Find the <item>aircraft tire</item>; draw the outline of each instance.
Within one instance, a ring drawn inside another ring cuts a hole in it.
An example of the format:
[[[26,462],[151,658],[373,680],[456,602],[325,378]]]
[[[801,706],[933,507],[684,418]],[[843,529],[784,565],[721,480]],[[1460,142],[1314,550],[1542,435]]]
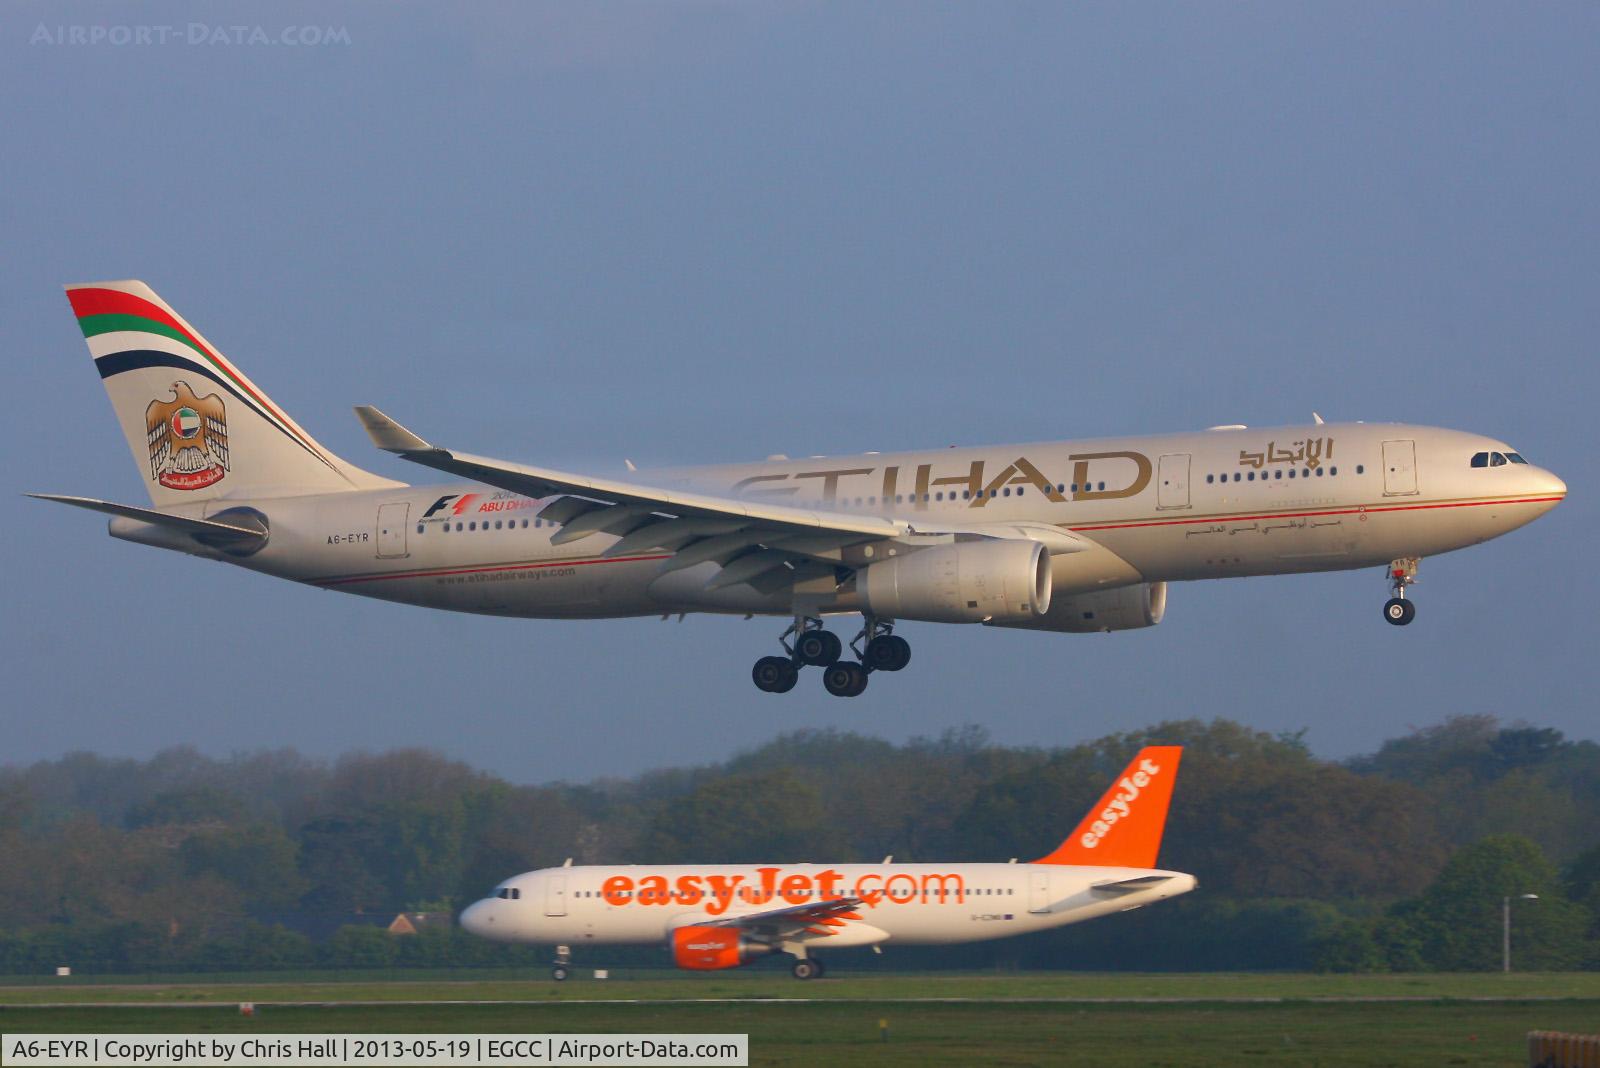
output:
[[[1392,598],[1384,605],[1384,617],[1391,625],[1402,626],[1409,624],[1415,618],[1416,610],[1414,603],[1408,600],[1400,598]]]
[[[842,654],[842,643],[838,636],[827,630],[814,630],[804,632],[795,641],[795,652],[803,663],[816,666],[829,666],[838,662]]]
[[[865,690],[868,679],[867,671],[859,664],[849,661],[839,661],[827,667],[823,674],[824,686],[831,695],[842,697],[856,697]]]
[[[798,680],[798,671],[792,662],[786,658],[774,656],[759,658],[752,670],[752,679],[757,688],[765,692],[782,693],[792,689]]]
[[[801,980],[810,980],[821,976],[822,970],[817,961],[803,958],[795,961],[791,969],[794,978]]]
[[[569,976],[569,969],[564,966],[558,965],[552,968],[551,976],[554,981],[561,982],[566,980]]]
[[[907,666],[911,657],[911,649],[908,641],[896,635],[889,634],[876,637],[867,645],[865,660],[872,670],[898,671]]]

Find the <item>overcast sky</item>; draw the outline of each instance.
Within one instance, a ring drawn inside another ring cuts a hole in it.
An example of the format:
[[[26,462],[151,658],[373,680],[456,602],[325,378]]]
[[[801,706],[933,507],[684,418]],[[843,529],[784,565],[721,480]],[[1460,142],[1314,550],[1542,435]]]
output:
[[[288,745],[323,757],[356,748],[424,745],[524,782],[716,760],[798,726],[837,726],[899,740],[977,721],[1002,743],[1061,745],[1165,718],[1227,716],[1270,731],[1303,729],[1318,754],[1344,756],[1453,713],[1490,713],[1596,738],[1596,342],[1600,332],[1600,7],[1592,3],[860,4],[149,5],[9,2],[0,13],[0,317],[8,373],[2,762],[32,761],[77,749],[140,756],[184,742],[210,753]],[[1380,571],[1177,585],[1162,627],[1103,637],[908,624],[915,662],[853,701],[828,698],[814,672],[782,698],[756,692],[747,672],[783,626],[773,620],[566,622],[477,619],[322,592],[107,538],[102,519],[18,496],[32,489],[147,503],[60,286],[123,277],[144,278],[332,450],[386,475],[418,481],[419,470],[372,451],[349,406],[373,402],[431,438],[473,452],[586,469],[919,447],[1330,419],[1411,420],[1498,435],[1568,480],[1572,497],[1548,517],[1495,543],[1423,562],[1416,624],[1386,626]]]

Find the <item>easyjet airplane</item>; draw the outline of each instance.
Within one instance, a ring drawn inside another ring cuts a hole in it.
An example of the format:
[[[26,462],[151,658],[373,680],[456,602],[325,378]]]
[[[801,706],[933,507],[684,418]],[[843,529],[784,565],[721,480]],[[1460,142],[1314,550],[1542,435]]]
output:
[[[467,482],[416,487],[363,471],[322,447],[144,282],[122,281],[67,286],[68,295],[154,507],[59,496],[48,498],[113,515],[111,536],[226,562],[304,584],[434,608],[517,617],[590,618],[709,612],[781,617],[781,653],[757,660],[752,677],[762,691],[787,692],[805,665],[819,666],[830,694],[861,694],[871,672],[903,669],[912,650],[895,625],[914,620],[1081,633],[1148,627],[1163,619],[1169,582],[1383,566],[1393,594],[1383,610],[1390,624],[1409,624],[1415,609],[1406,595],[1421,557],[1474,545],[1529,523],[1564,499],[1566,485],[1501,441],[1470,432],[1409,425],[1346,423],[1260,429],[1229,425],[1195,433],[790,459],[599,478],[461,453],[430,444],[370,406],[356,411],[378,447]],[[823,620],[844,613],[864,618],[849,646]]]
[[[729,969],[774,952],[792,954],[794,977],[808,980],[824,973],[815,951],[869,946],[966,943],[1036,932],[1136,908],[1195,889],[1194,876],[1155,868],[1182,747],[1143,748],[1074,831],[1053,853],[1031,863],[876,864],[785,864],[686,866],[571,866],[533,871],[503,881],[492,895],[464,909],[459,921],[466,931],[496,940],[557,945],[553,978],[567,979],[572,945],[666,944],[677,967],[693,970]]]

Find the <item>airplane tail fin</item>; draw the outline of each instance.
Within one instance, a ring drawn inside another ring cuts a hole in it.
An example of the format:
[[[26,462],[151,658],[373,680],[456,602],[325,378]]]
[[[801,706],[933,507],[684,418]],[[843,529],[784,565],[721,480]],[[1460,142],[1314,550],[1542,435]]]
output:
[[[1054,852],[1034,862],[1042,864],[1085,865],[1155,868],[1182,752],[1182,746],[1156,746],[1143,748],[1068,838]]]
[[[142,281],[128,280],[67,285],[67,295],[154,505],[161,507],[225,497],[268,497],[337,492],[402,485],[350,465],[321,446]]]

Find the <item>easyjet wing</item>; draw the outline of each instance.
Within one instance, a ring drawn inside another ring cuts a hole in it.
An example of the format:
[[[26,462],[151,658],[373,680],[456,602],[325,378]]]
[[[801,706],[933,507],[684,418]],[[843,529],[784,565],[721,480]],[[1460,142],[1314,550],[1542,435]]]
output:
[[[775,929],[810,930],[814,933],[833,933],[819,928],[840,927],[847,920],[861,920],[858,910],[864,903],[860,897],[843,897],[822,902],[805,904],[711,919],[698,918],[694,921],[696,926],[739,927],[749,929]]]

